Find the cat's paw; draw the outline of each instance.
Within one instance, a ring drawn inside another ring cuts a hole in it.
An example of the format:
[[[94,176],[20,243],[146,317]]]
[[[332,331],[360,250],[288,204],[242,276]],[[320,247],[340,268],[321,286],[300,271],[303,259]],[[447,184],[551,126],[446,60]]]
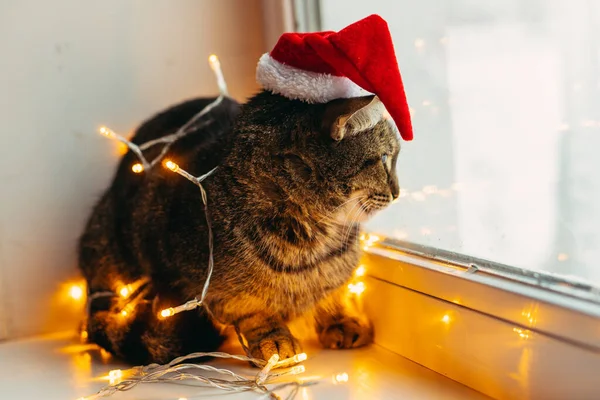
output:
[[[292,357],[301,352],[301,348],[296,338],[286,329],[275,329],[256,341],[249,343],[249,350],[252,357],[264,360],[269,360],[274,354],[278,354],[280,359],[281,360]]]
[[[361,321],[356,318],[347,317],[326,327],[319,332],[319,339],[321,343],[325,348],[338,349],[346,349],[359,347],[372,343],[374,334],[372,324],[368,321]]]

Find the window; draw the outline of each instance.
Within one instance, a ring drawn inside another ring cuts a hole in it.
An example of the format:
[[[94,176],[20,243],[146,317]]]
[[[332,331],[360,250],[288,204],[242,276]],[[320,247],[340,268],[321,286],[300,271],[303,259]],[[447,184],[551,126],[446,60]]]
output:
[[[527,399],[596,398],[597,378],[588,372],[600,369],[600,266],[600,158],[595,154],[600,142],[600,5],[597,1],[539,0],[370,0],[320,0],[321,30],[337,30],[374,12],[388,20],[413,117],[415,140],[404,144],[398,164],[401,189],[401,200],[369,222],[366,229],[384,235],[387,240],[368,249],[365,259],[367,274],[365,297],[366,308],[375,323],[377,344],[494,398]]]
[[[600,3],[594,1],[544,0],[432,0],[419,2],[404,0],[321,0],[321,29],[337,30],[371,13],[378,13],[389,22],[413,117],[415,141],[404,144],[399,163],[400,184],[403,189],[400,201],[370,223],[367,228],[394,238],[524,268],[572,277],[591,283],[600,284],[600,179],[600,73]]]

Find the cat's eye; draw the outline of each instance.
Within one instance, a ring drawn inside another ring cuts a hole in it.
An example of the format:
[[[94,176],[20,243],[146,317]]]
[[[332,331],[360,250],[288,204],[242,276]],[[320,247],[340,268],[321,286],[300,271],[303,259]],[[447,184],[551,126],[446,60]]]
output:
[[[388,159],[388,155],[387,154],[383,154],[382,157],[382,163],[385,164],[386,164]]]

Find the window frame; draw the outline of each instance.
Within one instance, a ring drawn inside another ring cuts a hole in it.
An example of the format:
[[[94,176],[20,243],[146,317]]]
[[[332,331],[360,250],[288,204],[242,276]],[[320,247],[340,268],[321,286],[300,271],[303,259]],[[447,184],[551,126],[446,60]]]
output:
[[[396,285],[497,318],[528,329],[600,351],[600,288],[541,272],[527,270],[412,243],[389,239],[385,239],[375,245],[367,248],[365,258],[373,267],[369,269],[371,277]]]
[[[419,364],[494,398],[518,399],[593,399],[600,387],[595,371],[600,370],[600,303],[576,295],[582,284],[568,282],[559,278],[486,261],[396,240],[386,239],[366,246],[363,261],[366,272],[364,302],[365,310],[374,322],[376,343]]]

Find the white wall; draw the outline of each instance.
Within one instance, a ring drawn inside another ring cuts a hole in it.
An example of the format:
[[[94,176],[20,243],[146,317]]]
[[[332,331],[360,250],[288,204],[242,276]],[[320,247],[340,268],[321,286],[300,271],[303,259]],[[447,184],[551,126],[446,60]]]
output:
[[[76,277],[76,242],[91,208],[111,178],[118,156],[115,146],[95,133],[99,125],[106,124],[118,132],[130,133],[141,121],[160,109],[190,97],[216,94],[217,88],[206,60],[212,52],[219,54],[231,94],[241,100],[255,92],[254,69],[263,50],[263,14],[260,0],[221,0],[137,1],[105,0],[96,2],[73,0],[36,1],[28,0],[0,0],[0,336],[16,337],[74,327],[77,310],[64,297],[63,283]]]

